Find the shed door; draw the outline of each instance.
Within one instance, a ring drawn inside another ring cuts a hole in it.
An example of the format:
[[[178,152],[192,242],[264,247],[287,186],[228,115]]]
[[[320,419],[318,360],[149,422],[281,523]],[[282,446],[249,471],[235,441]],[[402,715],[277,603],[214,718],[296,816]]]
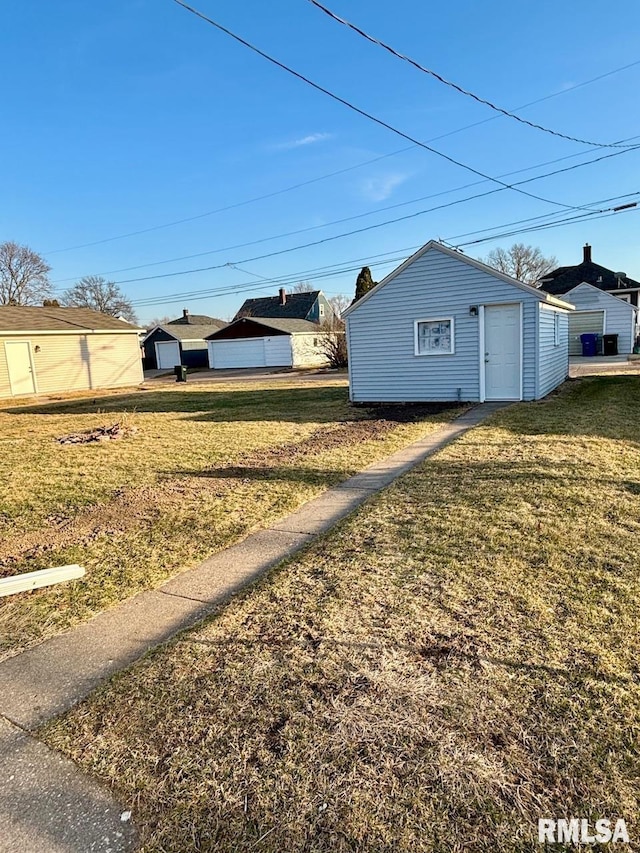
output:
[[[249,339],[209,341],[210,366],[216,369],[262,367],[266,366],[264,339],[260,338],[253,338]]]
[[[31,345],[29,341],[6,341],[5,348],[9,378],[12,395],[16,396],[36,393],[35,374],[31,356]]]
[[[584,333],[589,333],[602,335],[604,331],[604,310],[598,310],[594,311],[574,311],[569,314],[569,356],[580,356],[582,353],[582,347],[580,335]]]
[[[485,399],[494,401],[505,400],[521,400],[521,390],[522,359],[521,354],[521,304],[484,306],[484,332],[485,342],[483,363],[485,380]]]
[[[181,363],[180,347],[178,341],[171,341],[169,342],[156,342],[156,347],[157,363],[158,369],[170,369]]]

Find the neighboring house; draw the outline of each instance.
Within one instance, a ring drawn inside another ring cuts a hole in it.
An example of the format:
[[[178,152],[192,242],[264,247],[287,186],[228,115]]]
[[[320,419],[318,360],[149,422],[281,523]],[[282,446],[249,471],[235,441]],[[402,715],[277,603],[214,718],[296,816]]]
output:
[[[261,298],[247,299],[235,316],[234,320],[246,317],[305,320],[319,325],[334,318],[333,309],[321,290],[297,293],[287,294],[284,288],[280,288],[278,296]]]
[[[354,403],[445,401],[530,400],[542,398],[563,381],[568,375],[568,318],[573,306],[431,240],[345,312],[349,358],[350,397]]]
[[[600,336],[614,334],[618,335],[617,344],[618,354],[632,354],[636,333],[638,309],[628,302],[590,284],[582,283],[567,292],[564,297],[577,309],[569,315],[569,355],[581,355],[582,349],[580,335],[584,333],[594,333]]]
[[[92,390],[135,385],[143,381],[138,333],[140,329],[117,318],[86,308],[0,306],[0,397],[67,391]]]
[[[246,317],[234,321],[208,338],[209,366],[215,368],[291,367],[316,366],[326,364],[327,360],[323,347],[323,334],[318,325],[305,320]]]
[[[145,369],[173,369],[175,365],[183,364],[189,367],[206,367],[208,363],[206,337],[226,325],[224,321],[203,315],[192,315],[184,308],[182,316],[163,325],[156,326],[147,333],[143,343]]]
[[[582,263],[572,266],[559,267],[541,279],[538,284],[541,288],[552,295],[561,296],[567,293],[578,285],[584,283],[589,284],[596,288],[610,293],[637,307],[640,306],[640,283],[627,276],[625,272],[611,270],[593,262],[591,255],[591,247],[588,243],[583,248],[583,259]]]

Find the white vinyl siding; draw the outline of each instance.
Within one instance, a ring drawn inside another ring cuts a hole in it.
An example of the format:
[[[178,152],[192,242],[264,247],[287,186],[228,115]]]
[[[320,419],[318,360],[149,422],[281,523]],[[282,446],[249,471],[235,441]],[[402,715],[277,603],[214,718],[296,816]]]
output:
[[[216,369],[274,367],[292,367],[292,360],[291,339],[289,335],[277,335],[272,337],[256,338],[212,340],[208,342],[209,358],[209,366]]]
[[[141,383],[143,378],[139,339],[137,334],[122,333],[52,334],[42,333],[29,336],[38,393],[48,393],[131,386]],[[14,336],[3,337],[0,332],[0,397],[12,396],[4,353],[4,341],[19,339]]]
[[[553,309],[540,302],[538,331],[539,337],[538,385],[537,397],[543,397],[565,380],[569,369],[568,332],[569,312]]]
[[[293,361],[293,367],[322,366],[327,364],[327,358],[323,346],[324,335],[319,331],[314,334],[295,334],[291,336],[291,341]]]
[[[630,354],[633,350],[633,329],[635,313],[633,306],[624,300],[614,295],[600,290],[590,285],[583,283],[574,288],[565,295],[566,300],[575,306],[577,310],[571,317],[570,326],[571,355],[581,355],[580,341],[572,340],[578,332],[578,325],[584,332],[598,331],[598,329],[584,328],[585,315],[580,316],[579,312],[606,312],[604,323],[604,334],[618,334],[618,354]]]
[[[417,258],[347,317],[347,339],[349,351],[351,397],[354,402],[475,401],[480,400],[480,359],[479,316],[470,312],[471,306],[521,302],[523,315],[523,399],[534,399],[536,392],[536,369],[538,297],[442,251],[433,248]],[[455,327],[455,353],[448,358],[415,358],[415,320],[451,316]]]

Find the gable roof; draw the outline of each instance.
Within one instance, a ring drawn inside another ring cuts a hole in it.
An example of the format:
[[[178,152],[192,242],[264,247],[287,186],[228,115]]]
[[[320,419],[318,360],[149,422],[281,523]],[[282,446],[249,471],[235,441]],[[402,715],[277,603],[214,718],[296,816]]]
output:
[[[220,326],[224,325],[224,321],[204,315],[194,315],[187,313],[180,317],[170,321],[168,321],[166,325],[182,325],[211,326]]]
[[[429,251],[438,251],[489,274],[534,296],[539,300],[555,306],[569,310],[573,309],[572,305],[559,299],[555,298],[548,293],[511,277],[487,265],[480,261],[448,247],[434,240],[430,240],[394,270],[356,302],[347,308],[342,314],[343,318],[350,315],[370,298],[379,290],[395,278],[409,266]]]
[[[143,330],[116,317],[86,308],[26,306],[0,305],[0,332],[73,332],[84,333],[93,331],[132,332],[139,332]]]
[[[286,300],[284,305],[280,304],[280,296],[246,299],[234,318],[236,320],[245,317],[292,319],[305,320],[321,293],[320,290],[306,292],[286,294]]]
[[[178,341],[203,340],[212,333],[226,327],[227,324],[220,320],[205,325],[185,324],[169,324],[156,326],[148,332],[145,337],[145,341],[149,338],[159,329],[165,332]]]
[[[640,283],[627,276],[621,277],[622,287],[618,283],[618,278],[613,271],[591,261],[584,261],[577,265],[560,267],[541,279],[540,287],[548,293],[562,295],[582,283],[586,283],[602,291],[613,291],[640,288]]]
[[[319,325],[308,320],[294,319],[268,318],[252,317],[243,317],[233,321],[222,329],[208,335],[207,339],[212,340],[219,336],[219,333],[228,331],[242,324],[254,324],[265,328],[265,334],[272,330],[291,335],[303,333],[310,334],[319,334]]]
[[[539,283],[542,289],[553,294],[563,294],[583,283],[589,284],[599,290],[623,292],[630,289],[640,288],[640,283],[622,273],[617,275],[617,271],[611,270],[593,262],[592,257],[592,247],[588,243],[583,246],[583,259],[581,263],[576,265],[559,267],[543,277]]]
[[[572,290],[567,292],[566,296],[571,298],[571,294],[578,290],[588,289],[601,298],[603,297],[609,300],[614,300],[618,303],[628,307],[631,312],[636,312],[640,309],[625,300],[615,296],[613,292],[604,291],[599,288],[592,285],[587,282],[581,282],[581,283],[572,288]]]

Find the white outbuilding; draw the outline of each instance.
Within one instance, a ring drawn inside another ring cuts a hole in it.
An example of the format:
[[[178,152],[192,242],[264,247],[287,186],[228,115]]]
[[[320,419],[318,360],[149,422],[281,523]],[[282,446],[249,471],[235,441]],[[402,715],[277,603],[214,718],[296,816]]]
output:
[[[628,301],[587,283],[582,283],[563,294],[567,301],[574,305],[576,310],[569,316],[569,353],[572,357],[581,355],[582,348],[580,335],[584,333],[597,334],[605,344],[610,343],[615,352],[608,353],[605,348],[604,354],[618,354],[623,355],[632,353],[637,331],[637,321],[638,309]],[[617,336],[615,341],[607,341],[606,338],[613,335]]]
[[[215,369],[280,367],[308,367],[325,365],[327,361],[324,343],[325,336],[320,326],[308,320],[252,317],[241,317],[219,331],[209,335],[207,339],[209,367]]]
[[[501,401],[541,399],[565,380],[568,374],[568,324],[573,305],[543,291],[523,283],[457,251],[431,240],[344,312],[349,356],[350,397],[353,403],[452,401]]]

